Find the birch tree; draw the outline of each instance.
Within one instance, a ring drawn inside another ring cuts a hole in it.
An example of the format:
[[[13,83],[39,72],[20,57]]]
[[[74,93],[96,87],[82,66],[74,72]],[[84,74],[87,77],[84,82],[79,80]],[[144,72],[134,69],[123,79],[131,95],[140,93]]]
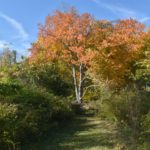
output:
[[[77,102],[80,103],[82,102],[83,90],[85,71],[88,65],[89,61],[93,58],[94,54],[93,50],[92,49],[92,44],[90,44],[89,40],[91,36],[92,30],[93,19],[92,18],[89,14],[85,13],[81,15],[80,15],[73,9],[71,9],[71,10],[67,12],[63,12],[57,11],[52,15],[48,15],[44,24],[39,26],[39,32],[37,41],[32,45],[31,52],[30,60],[33,62],[38,60],[40,62],[49,62],[57,60],[63,61],[67,63],[68,67],[72,68],[72,75],[74,83],[75,93]]]

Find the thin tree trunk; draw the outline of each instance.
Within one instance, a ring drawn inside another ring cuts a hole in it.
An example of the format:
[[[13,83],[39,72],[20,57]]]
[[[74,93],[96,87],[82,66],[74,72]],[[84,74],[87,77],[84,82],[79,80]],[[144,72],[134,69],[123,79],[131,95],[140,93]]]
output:
[[[79,103],[83,102],[82,101],[83,89],[83,64],[80,64],[79,73],[80,73],[79,82],[78,88],[79,98]]]
[[[72,73],[74,82],[75,90],[76,100],[79,104],[80,102],[78,90],[77,82],[76,73],[75,66],[72,67]]]

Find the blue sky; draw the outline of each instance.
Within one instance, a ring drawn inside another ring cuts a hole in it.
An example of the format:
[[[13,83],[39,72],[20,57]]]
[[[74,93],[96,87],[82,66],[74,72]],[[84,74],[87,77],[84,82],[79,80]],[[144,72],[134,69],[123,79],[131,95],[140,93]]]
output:
[[[38,24],[43,23],[46,15],[51,14],[57,9],[63,10],[69,8],[67,7],[73,6],[77,9],[79,13],[88,12],[96,18],[99,19],[107,19],[111,20],[122,19],[131,17],[137,19],[142,22],[148,25],[150,24],[150,10],[149,8],[150,4],[150,0],[116,0],[1,0],[0,3],[0,50],[5,47],[9,47],[18,51],[19,55],[25,55],[29,52],[26,50],[30,47],[30,43],[34,42],[36,39],[38,31]]]

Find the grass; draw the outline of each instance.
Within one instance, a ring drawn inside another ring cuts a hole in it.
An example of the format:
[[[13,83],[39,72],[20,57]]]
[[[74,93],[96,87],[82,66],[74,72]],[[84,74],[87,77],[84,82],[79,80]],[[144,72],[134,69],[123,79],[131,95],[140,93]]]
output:
[[[33,148],[26,148],[29,150],[111,150],[114,148],[116,141],[115,133],[116,131],[112,124],[108,123],[107,121],[103,121],[98,118],[89,116],[80,116],[75,118],[75,119],[68,123],[64,123],[56,130],[52,132],[49,136],[50,137],[45,137],[45,139],[43,139],[36,144],[31,147]]]

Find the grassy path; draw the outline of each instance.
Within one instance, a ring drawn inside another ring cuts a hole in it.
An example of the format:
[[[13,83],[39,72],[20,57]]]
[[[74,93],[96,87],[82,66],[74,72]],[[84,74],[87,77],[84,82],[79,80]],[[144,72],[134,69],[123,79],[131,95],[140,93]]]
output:
[[[85,116],[82,116],[78,117],[74,120],[68,124],[63,124],[57,131],[50,135],[48,139],[47,138],[43,140],[34,146],[35,147],[30,149],[32,150],[113,150],[116,138],[115,137],[115,132],[116,132],[112,125],[105,121],[100,120],[99,118]]]

